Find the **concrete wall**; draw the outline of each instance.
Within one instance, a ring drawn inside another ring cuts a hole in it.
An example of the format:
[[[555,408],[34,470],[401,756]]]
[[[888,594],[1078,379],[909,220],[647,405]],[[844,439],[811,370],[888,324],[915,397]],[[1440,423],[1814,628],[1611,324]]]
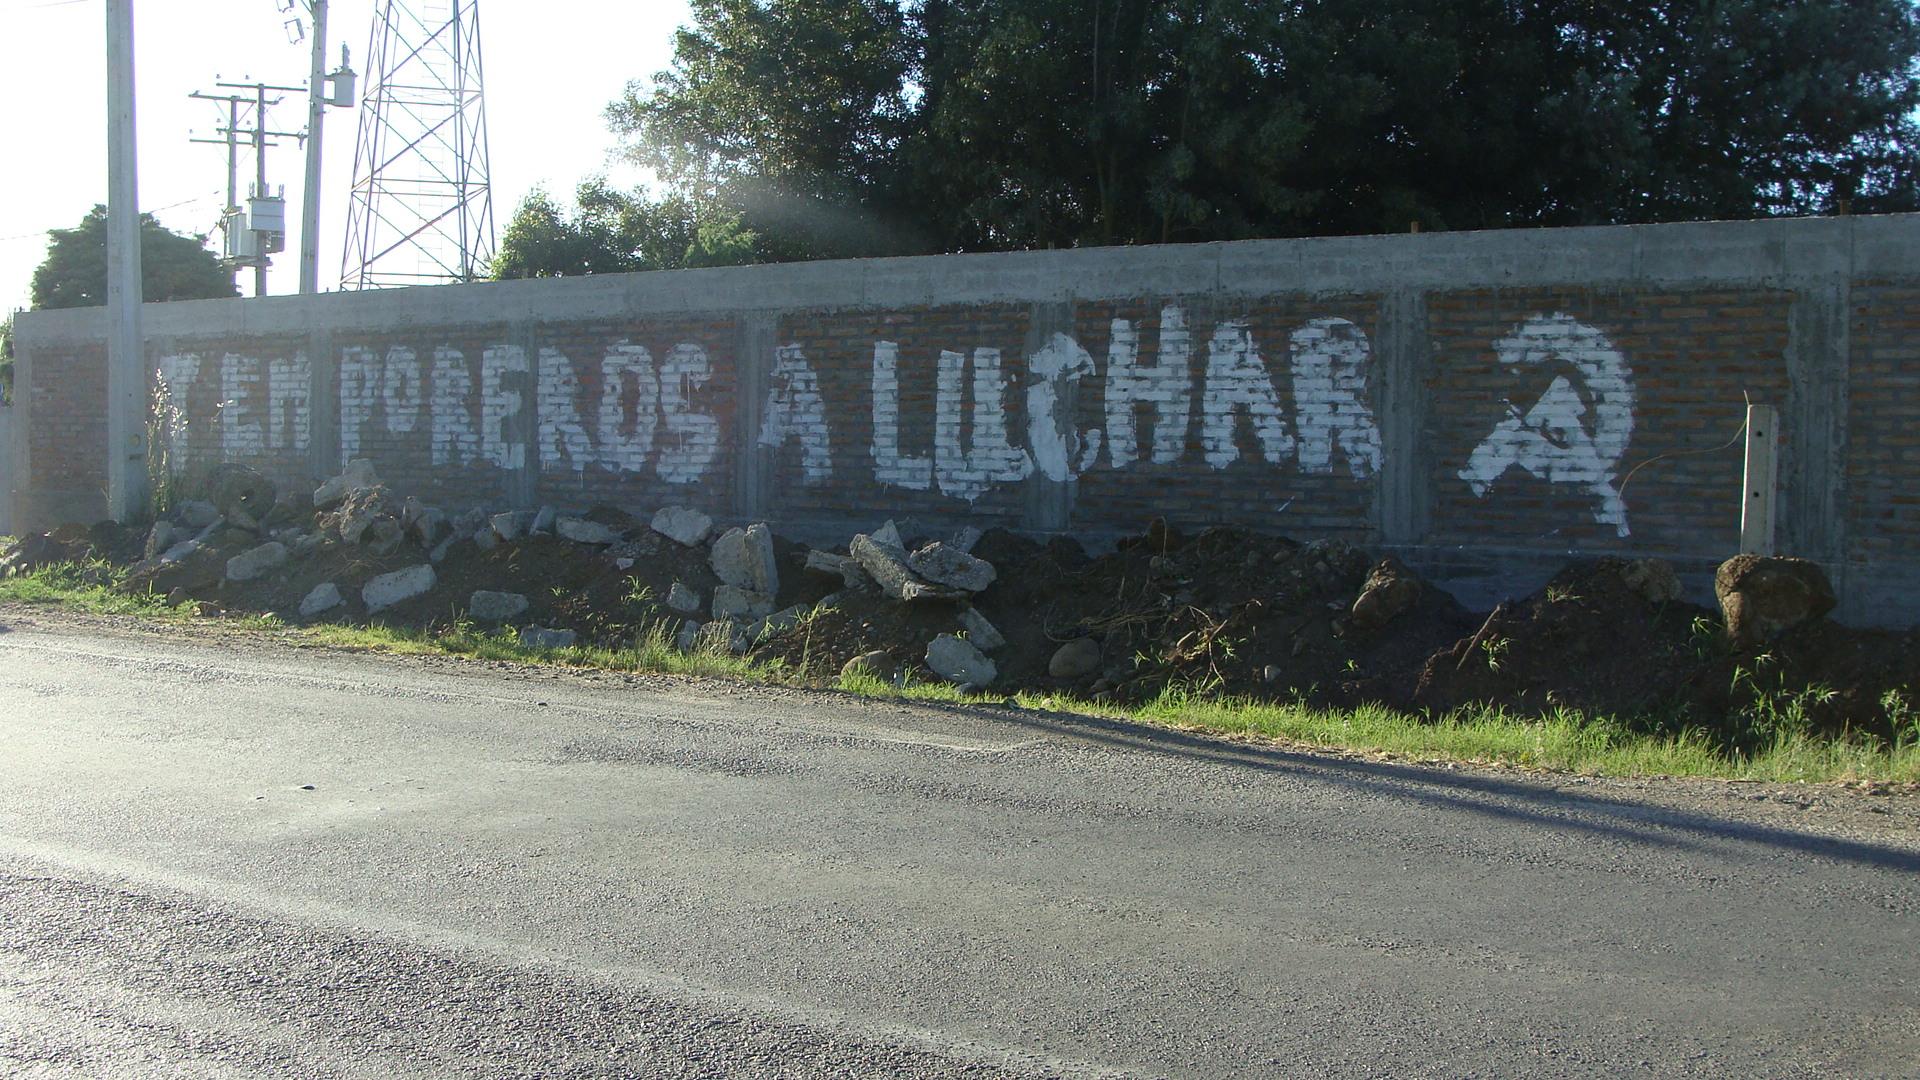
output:
[[[798,534],[835,535],[891,515],[1103,536],[1136,529],[1157,513],[1187,525],[1222,523],[1392,547],[1477,600],[1534,586],[1571,553],[1646,553],[1677,559],[1698,584],[1737,545],[1741,451],[1706,453],[1736,433],[1747,396],[1782,408],[1782,548],[1828,564],[1856,620],[1914,622],[1901,600],[1920,579],[1920,315],[1920,216],[1323,239],[837,262],[149,306],[147,355],[187,420],[177,438],[188,457],[247,462],[288,483],[307,484],[354,456],[371,457],[396,488],[449,506],[614,503],[638,511],[684,502],[733,519],[765,517]],[[101,505],[105,326],[99,311],[28,313],[18,321],[30,525],[98,514]]]
[[[17,467],[14,410],[10,405],[0,404],[0,536],[14,535],[14,490],[23,475]]]

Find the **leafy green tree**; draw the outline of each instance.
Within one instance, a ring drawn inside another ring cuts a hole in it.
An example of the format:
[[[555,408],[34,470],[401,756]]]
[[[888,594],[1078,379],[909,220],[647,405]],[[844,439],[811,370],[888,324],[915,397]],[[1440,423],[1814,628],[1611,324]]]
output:
[[[96,204],[75,228],[50,230],[51,240],[46,258],[36,270],[31,280],[31,304],[34,309],[98,306],[106,304],[107,282],[107,207]],[[141,215],[141,255],[143,300],[150,302],[238,296],[231,274],[204,245],[204,238],[181,235],[168,230],[150,215]]]
[[[0,321],[0,404],[11,403],[13,398],[15,362],[13,339],[14,327],[14,313],[10,312],[4,321]]]
[[[697,0],[668,70],[630,86],[607,114],[627,150],[689,204],[696,237],[708,224],[732,221],[760,260],[1365,232],[1659,221],[1914,208],[1920,169],[1920,18],[1908,0],[1670,0],[1602,4],[1578,0]]]
[[[702,221],[690,200],[674,194],[657,200],[617,191],[597,177],[579,186],[572,211],[563,208],[547,193],[538,189],[527,196],[508,223],[491,268],[495,279],[577,275],[739,264],[758,261],[757,235],[741,226],[738,214],[714,213]]]

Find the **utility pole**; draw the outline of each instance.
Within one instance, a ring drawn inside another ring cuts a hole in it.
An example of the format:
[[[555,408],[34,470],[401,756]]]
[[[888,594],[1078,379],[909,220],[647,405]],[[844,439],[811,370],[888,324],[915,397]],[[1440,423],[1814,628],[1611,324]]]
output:
[[[221,139],[191,139],[197,143],[225,144],[228,152],[228,204],[221,221],[224,234],[223,264],[234,271],[246,266],[254,269],[254,296],[265,296],[269,256],[284,249],[285,227],[284,200],[269,193],[267,182],[266,150],[276,145],[274,138],[299,138],[302,133],[272,130],[268,126],[268,110],[285,99],[266,97],[268,91],[302,92],[304,88],[255,83],[217,81],[215,85],[230,92],[225,94],[191,93],[189,97],[223,103],[227,106],[226,126],[217,129]],[[254,185],[244,211],[237,201],[238,144],[242,135],[246,135],[255,153]],[[242,106],[251,108],[251,130],[242,128]]]
[[[144,416],[147,382],[140,322],[142,293],[136,147],[132,0],[106,0],[109,192],[108,237],[108,304],[110,324],[107,363],[107,507],[109,517],[124,524],[141,518],[148,503]]]
[[[318,289],[318,267],[320,191],[322,175],[322,129],[327,102],[325,60],[328,0],[309,0],[309,12],[312,22],[311,55],[305,177],[299,263],[299,292],[304,295],[316,293]]]

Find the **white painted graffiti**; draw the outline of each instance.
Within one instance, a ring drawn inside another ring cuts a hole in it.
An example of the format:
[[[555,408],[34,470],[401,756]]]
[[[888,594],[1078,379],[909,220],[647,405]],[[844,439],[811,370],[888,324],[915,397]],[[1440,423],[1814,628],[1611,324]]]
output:
[[[1561,313],[1533,316],[1492,346],[1502,365],[1510,369],[1542,368],[1555,362],[1570,366],[1573,375],[1556,374],[1542,395],[1524,414],[1508,401],[1509,415],[1476,447],[1459,475],[1477,496],[1486,497],[1495,481],[1510,468],[1519,468],[1547,482],[1584,487],[1599,501],[1593,512],[1596,522],[1613,525],[1621,538],[1630,534],[1626,506],[1612,478],[1626,452],[1634,425],[1635,387],[1627,361],[1601,331]]]

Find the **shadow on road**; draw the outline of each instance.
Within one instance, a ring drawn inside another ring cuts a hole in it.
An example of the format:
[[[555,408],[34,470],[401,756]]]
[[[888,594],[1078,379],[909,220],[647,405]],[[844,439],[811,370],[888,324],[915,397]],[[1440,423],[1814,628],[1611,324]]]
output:
[[[1920,876],[1920,852],[1717,817],[1713,815],[1596,794],[1570,794],[1530,783],[1471,773],[1449,773],[1428,767],[1349,759],[1226,740],[1118,720],[1057,712],[994,710],[994,716],[1016,726],[1143,753],[1170,755],[1218,766],[1294,775],[1373,794],[1402,798],[1443,809],[1567,830],[1596,833],[1667,848],[1701,849],[1701,841],[1729,841],[1766,846]],[[944,711],[980,714],[975,708],[937,703],[916,703]]]

